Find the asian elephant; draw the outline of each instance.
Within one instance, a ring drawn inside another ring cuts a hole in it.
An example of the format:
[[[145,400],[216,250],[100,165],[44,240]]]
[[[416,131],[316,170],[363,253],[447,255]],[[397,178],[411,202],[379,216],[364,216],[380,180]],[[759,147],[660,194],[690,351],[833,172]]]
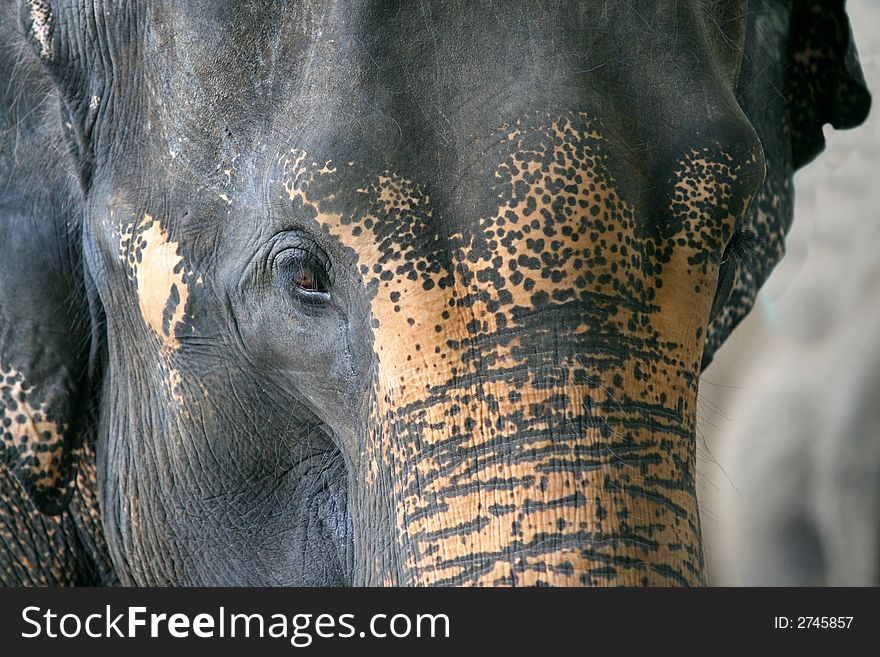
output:
[[[0,493],[0,580],[7,584],[250,585],[691,585],[705,582],[695,484],[695,402],[700,370],[743,316],[778,258],[791,217],[792,174],[823,148],[822,126],[854,127],[870,106],[842,1],[674,0],[511,2],[332,0],[205,0],[102,3],[82,0],[3,0],[0,6],[0,383],[5,462]]]

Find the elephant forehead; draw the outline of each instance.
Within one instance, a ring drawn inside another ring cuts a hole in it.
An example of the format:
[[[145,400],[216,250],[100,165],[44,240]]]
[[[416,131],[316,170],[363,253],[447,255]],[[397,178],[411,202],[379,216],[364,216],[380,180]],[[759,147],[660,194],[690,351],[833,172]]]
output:
[[[734,221],[728,205],[737,170],[732,159],[709,147],[683,152],[675,170],[670,172],[661,237],[620,188],[611,172],[609,146],[596,125],[578,114],[522,120],[500,129],[489,153],[496,161],[474,185],[482,185],[488,202],[476,208],[455,209],[457,224],[450,223],[450,217],[436,217],[428,188],[388,171],[366,180],[355,173],[354,162],[343,166],[314,159],[305,151],[293,150],[282,158],[282,195],[292,202],[294,212],[308,217],[354,252],[361,273],[371,295],[379,358],[404,369],[413,361],[412,352],[427,349],[443,357],[452,341],[515,326],[529,310],[550,305],[582,305],[609,329],[627,334],[636,332],[624,321],[609,321],[619,308],[657,313],[657,294],[670,304],[666,311],[688,303],[693,294],[658,293],[667,280],[681,279],[671,290],[680,293],[686,286],[701,298],[711,296],[715,272],[711,254],[720,254]]]

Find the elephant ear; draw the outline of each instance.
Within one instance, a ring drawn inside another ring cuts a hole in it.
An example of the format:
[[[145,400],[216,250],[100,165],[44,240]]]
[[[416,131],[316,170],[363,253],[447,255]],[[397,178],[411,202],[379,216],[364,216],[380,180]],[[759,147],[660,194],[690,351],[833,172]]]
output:
[[[18,481],[40,511],[53,514],[62,512],[72,492],[72,456],[82,432],[90,356],[89,304],[86,299],[80,243],[82,197],[77,162],[71,158],[65,123],[70,123],[67,109],[48,72],[64,65],[54,48],[51,6],[42,1],[20,3],[16,20],[16,6],[4,3],[0,10],[0,222],[0,453],[2,464]]]
[[[845,0],[795,0],[789,33],[788,54],[789,63],[787,97],[790,109],[792,162],[795,169],[807,164],[824,149],[823,125],[830,124],[837,129],[858,127],[866,118],[872,101],[859,62],[850,23],[845,7]]]
[[[18,31],[40,64],[45,75],[54,86],[59,103],[60,127],[71,162],[78,174],[83,188],[88,189],[93,171],[96,150],[99,146],[94,133],[100,115],[109,113],[110,104],[107,98],[109,65],[119,56],[115,44],[109,38],[108,23],[111,15],[100,4],[85,0],[17,0]],[[129,7],[142,3],[125,3],[112,9],[112,17],[124,20],[135,10]]]
[[[824,147],[823,126],[828,123],[839,129],[854,128],[866,119],[871,102],[858,59],[844,0],[750,0],[741,69],[736,91],[737,100],[762,141],[767,168],[764,184],[752,202],[748,213],[739,224],[722,262],[717,290],[703,354],[702,369],[710,364],[717,350],[753,306],[757,293],[785,252],[784,240],[793,219],[794,172],[818,155]]]

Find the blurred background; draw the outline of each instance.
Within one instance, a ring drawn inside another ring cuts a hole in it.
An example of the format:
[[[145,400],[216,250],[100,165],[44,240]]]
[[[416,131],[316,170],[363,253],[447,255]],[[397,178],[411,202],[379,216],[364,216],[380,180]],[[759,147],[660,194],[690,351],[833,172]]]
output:
[[[795,223],[787,239],[787,254],[763,288],[753,311],[722,348],[701,379],[698,428],[698,476],[703,528],[710,582],[715,585],[880,585],[880,0],[849,0],[848,6],[864,72],[874,96],[874,110],[865,125],[854,131],[836,132],[826,126],[827,150],[796,176]]]

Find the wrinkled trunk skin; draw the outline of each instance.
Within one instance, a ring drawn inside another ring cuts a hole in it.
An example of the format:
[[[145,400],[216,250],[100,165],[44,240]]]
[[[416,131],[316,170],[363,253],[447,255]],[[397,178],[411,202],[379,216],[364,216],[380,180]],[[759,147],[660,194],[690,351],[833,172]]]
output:
[[[448,234],[436,233],[428,190],[390,173],[358,186],[367,215],[349,216],[335,191],[344,186],[335,167],[295,151],[286,163],[284,187],[296,206],[354,251],[371,291],[376,361],[372,406],[354,453],[354,471],[356,583],[406,585],[700,585],[703,569],[694,481],[694,419],[699,361],[721,254],[745,199],[741,182],[753,187],[763,165],[754,151],[733,157],[720,146],[686,152],[671,162],[668,189],[648,199],[614,179],[614,161],[600,128],[582,115],[528,117],[500,131],[493,152],[501,162],[485,175],[492,202],[476,209],[480,220]]]
[[[693,409],[695,380],[676,366],[661,367],[665,403],[634,400],[654,397],[643,374],[659,364],[657,360],[621,356],[630,348],[621,338],[592,338],[584,325],[563,327],[561,312],[533,318],[528,334],[531,347],[523,348],[519,340],[493,334],[464,339],[473,365],[451,378],[411,372],[411,379],[381,389],[377,413],[379,424],[371,451],[368,499],[394,501],[393,537],[401,549],[400,564],[376,564],[376,573],[395,573],[386,583],[422,585],[586,585],[699,584],[703,578],[694,482]],[[420,371],[433,370],[434,363],[421,361]],[[377,545],[373,553],[384,554],[383,546]],[[689,364],[695,355],[684,353]]]
[[[482,327],[473,335],[464,328],[432,335],[426,330],[415,344],[401,345],[401,361],[391,361],[377,393],[376,426],[365,460],[369,464],[366,500],[393,501],[391,543],[400,547],[399,563],[373,563],[374,573],[393,574],[381,583],[420,585],[644,585],[700,584],[703,577],[694,479],[695,465],[693,430],[698,350],[690,336],[655,333],[650,324],[634,335],[596,334],[593,323],[603,321],[608,306],[589,311],[577,303],[510,321],[502,331],[482,304],[458,314],[460,324],[470,315]],[[619,307],[616,316],[641,325],[639,314]],[[451,375],[443,365],[448,358],[459,365]],[[366,553],[387,554],[382,543]]]

